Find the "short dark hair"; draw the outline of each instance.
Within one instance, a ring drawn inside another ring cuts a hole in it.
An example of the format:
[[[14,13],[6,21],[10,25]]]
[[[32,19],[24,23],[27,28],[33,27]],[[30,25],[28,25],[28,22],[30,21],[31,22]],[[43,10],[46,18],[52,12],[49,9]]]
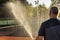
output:
[[[56,7],[51,7],[50,12],[52,12],[52,13],[57,15],[58,13],[58,8]]]

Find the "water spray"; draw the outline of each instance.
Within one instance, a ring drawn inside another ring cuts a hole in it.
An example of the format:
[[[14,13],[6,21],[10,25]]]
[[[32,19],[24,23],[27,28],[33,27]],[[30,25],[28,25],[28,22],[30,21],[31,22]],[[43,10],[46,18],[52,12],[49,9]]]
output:
[[[25,18],[23,12],[23,10],[21,10],[20,2],[18,1],[16,2],[11,2],[7,5],[10,5],[7,7],[10,7],[12,12],[15,17],[19,22],[20,25],[20,22],[23,26],[24,24],[24,27],[27,32],[33,40],[34,40],[33,36],[32,35],[30,26],[28,22]]]

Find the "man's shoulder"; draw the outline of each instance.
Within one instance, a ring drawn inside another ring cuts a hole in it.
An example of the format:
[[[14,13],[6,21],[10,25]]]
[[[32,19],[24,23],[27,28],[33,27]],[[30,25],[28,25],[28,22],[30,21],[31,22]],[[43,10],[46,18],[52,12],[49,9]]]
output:
[[[60,25],[60,20],[58,19],[57,18],[57,23],[59,23]]]
[[[42,23],[43,24],[49,23],[50,19],[47,20]]]
[[[41,24],[45,24],[48,23],[48,24],[52,22],[52,21],[53,20],[49,19],[45,21]],[[55,22],[60,23],[60,20],[59,19],[55,19],[57,20],[54,20],[54,22],[57,21]]]

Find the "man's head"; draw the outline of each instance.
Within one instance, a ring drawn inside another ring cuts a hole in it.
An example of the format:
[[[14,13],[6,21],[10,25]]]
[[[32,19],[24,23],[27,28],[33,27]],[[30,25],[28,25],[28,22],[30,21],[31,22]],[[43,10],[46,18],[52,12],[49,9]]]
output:
[[[57,18],[58,12],[58,8],[56,7],[51,7],[50,12],[50,18]]]

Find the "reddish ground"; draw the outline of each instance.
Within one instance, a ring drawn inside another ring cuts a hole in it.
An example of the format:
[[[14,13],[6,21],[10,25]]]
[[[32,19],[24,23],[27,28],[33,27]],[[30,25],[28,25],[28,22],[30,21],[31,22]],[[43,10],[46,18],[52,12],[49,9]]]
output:
[[[10,37],[4,36],[0,36],[0,40],[33,40],[29,37]]]

